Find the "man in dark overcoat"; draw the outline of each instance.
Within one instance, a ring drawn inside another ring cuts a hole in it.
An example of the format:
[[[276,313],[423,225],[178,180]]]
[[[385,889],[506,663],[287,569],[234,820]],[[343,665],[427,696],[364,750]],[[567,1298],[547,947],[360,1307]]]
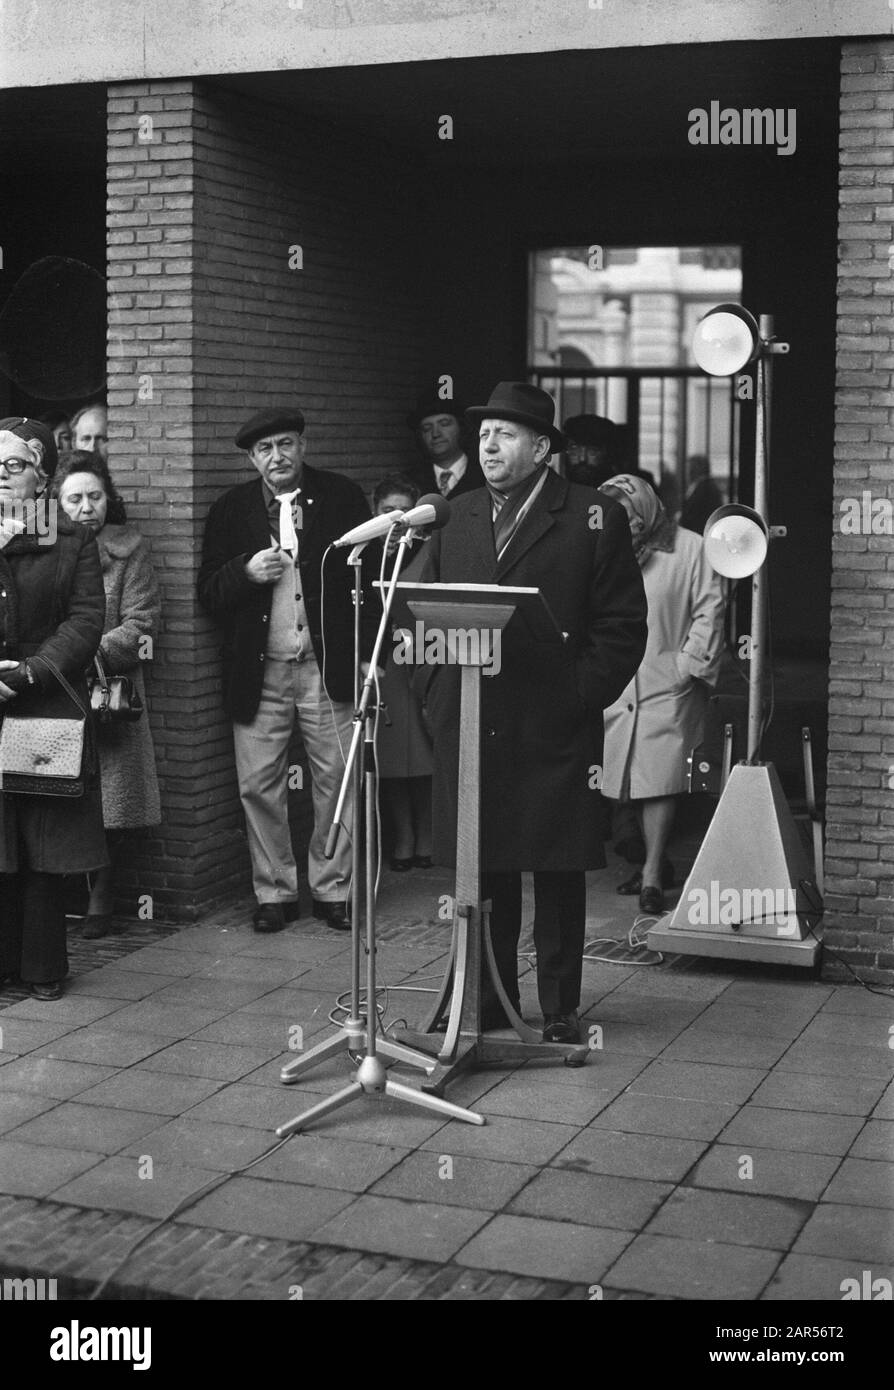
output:
[[[237,776],[247,829],[257,907],[253,918],[255,931],[275,932],[299,915],[297,874],[288,822],[289,745],[297,719],[309,761],[313,788],[314,828],[309,847],[308,868],[314,915],[337,930],[349,930],[350,834],[342,833],[332,860],[323,855],[352,733],[354,625],[352,578],[343,550],[329,550],[320,578],[324,554],[335,539],[371,517],[368,505],[359,486],[341,474],[315,469],[305,463],[304,415],[296,406],[259,411],[240,428],[234,442],[245,451],[259,476],[228,491],[213,504],[206,525],[198,591],[201,603],[223,626],[224,704],[233,721]],[[371,598],[362,607],[363,649],[370,655],[376,626],[376,604]],[[351,801],[346,806],[346,824],[350,826]]]
[[[534,646],[503,640],[499,672],[482,680],[482,897],[492,899],[491,930],[500,977],[511,1002],[518,1008],[517,950],[521,921],[521,871],[533,871],[538,987],[546,1041],[577,1042],[586,906],[585,870],[605,866],[596,793],[601,781],[603,710],[616,699],[637,670],[646,646],[647,604],[624,509],[599,492],[565,481],[546,465],[551,454],[563,448],[564,438],[554,426],[554,402],[546,392],[524,383],[505,382],[496,387],[487,406],[471,408],[466,416],[479,428],[480,458],[487,486],[454,501],[447,526],[432,536],[423,581],[492,583],[539,588],[566,639],[563,644]],[[426,701],[434,732],[434,841],[438,863],[455,864],[459,738],[460,667],[446,664],[425,673]],[[500,1027],[506,1018],[485,978],[482,996],[483,1026]]]

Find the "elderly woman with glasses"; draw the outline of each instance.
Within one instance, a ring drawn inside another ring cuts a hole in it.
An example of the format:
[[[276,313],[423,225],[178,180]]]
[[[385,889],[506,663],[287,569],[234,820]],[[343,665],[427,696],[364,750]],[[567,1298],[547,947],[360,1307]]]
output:
[[[47,483],[42,450],[10,429],[0,429],[0,717],[13,711],[18,717],[78,718],[78,711],[51,669],[54,665],[88,706],[85,672],[100,644],[105,616],[105,595],[96,540],[90,531],[73,523],[55,504],[38,503]],[[88,750],[87,787],[83,796],[24,795],[0,790],[0,981],[20,979],[38,999],[58,999],[68,970],[63,875],[97,870],[108,864],[97,770]]]

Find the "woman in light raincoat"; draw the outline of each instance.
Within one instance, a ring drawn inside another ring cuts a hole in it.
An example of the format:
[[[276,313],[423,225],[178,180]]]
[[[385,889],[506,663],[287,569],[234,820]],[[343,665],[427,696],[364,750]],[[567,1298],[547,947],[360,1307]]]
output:
[[[642,826],[646,850],[646,864],[618,891],[639,894],[643,911],[661,912],[668,867],[665,852],[673,822],[677,796],[687,790],[687,758],[693,747],[704,740],[710,688],[717,683],[723,644],[724,601],[720,581],[705,559],[702,538],[670,521],[654,489],[638,477],[620,473],[601,486],[604,492],[621,502],[628,513],[635,554],[641,566],[648,603],[648,641],[645,655],[633,680],[605,714],[603,793],[609,798],[633,802]]]

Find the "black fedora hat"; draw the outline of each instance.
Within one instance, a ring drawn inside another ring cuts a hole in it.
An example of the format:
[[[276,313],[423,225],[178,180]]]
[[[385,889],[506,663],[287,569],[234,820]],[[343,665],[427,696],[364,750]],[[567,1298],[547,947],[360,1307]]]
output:
[[[465,412],[468,420],[477,425],[485,418],[503,419],[523,424],[549,437],[552,452],[558,452],[565,447],[565,436],[554,426],[555,402],[548,392],[528,383],[508,381],[499,383],[492,392],[489,402],[484,406],[469,407]]]
[[[418,429],[422,420],[430,416],[450,415],[456,418],[461,425],[463,424],[464,407],[458,400],[454,399],[445,400],[430,392],[419,397],[413,410],[406,415],[406,422],[409,428],[414,431]]]
[[[600,447],[610,446],[618,442],[618,428],[614,422],[608,418],[593,414],[584,414],[570,417],[563,422],[563,431],[569,441],[583,446]]]

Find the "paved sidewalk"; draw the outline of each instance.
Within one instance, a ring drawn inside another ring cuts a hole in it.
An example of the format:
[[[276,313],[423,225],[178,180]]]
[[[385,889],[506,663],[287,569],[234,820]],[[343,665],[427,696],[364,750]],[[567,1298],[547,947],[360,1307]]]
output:
[[[59,1296],[85,1297],[108,1275],[107,1297],[242,1299],[526,1299],[839,1300],[843,1279],[894,1279],[894,1053],[888,1043],[893,1001],[856,986],[825,983],[790,970],[679,958],[652,965],[587,962],[584,977],[586,1021],[602,1028],[601,1042],[582,1071],[541,1063],[469,1073],[446,1096],[487,1116],[483,1128],[450,1121],[398,1101],[363,1098],[266,1154],[275,1144],[274,1128],[354,1077],[346,1055],[316,1069],[296,1087],[282,1087],[278,1075],[298,1026],[305,1047],[331,1030],[327,1014],[349,982],[349,941],[309,919],[273,937],[253,934],[243,906],[179,931],[133,923],[134,935],[77,945],[69,991],[57,1004],[20,996],[0,1013],[0,1273],[58,1279]],[[379,982],[433,989],[443,971],[450,931],[437,913],[450,888],[446,872],[385,875],[380,902]],[[635,909],[613,889],[630,870],[615,860],[590,878],[589,937],[610,936],[621,944],[598,952],[623,956]],[[430,996],[390,989],[385,1024],[422,1021]],[[155,1224],[204,1183],[250,1165],[161,1226]],[[522,980],[523,1013],[539,1024],[533,975]],[[152,1234],[119,1269],[121,1258],[147,1232]]]

